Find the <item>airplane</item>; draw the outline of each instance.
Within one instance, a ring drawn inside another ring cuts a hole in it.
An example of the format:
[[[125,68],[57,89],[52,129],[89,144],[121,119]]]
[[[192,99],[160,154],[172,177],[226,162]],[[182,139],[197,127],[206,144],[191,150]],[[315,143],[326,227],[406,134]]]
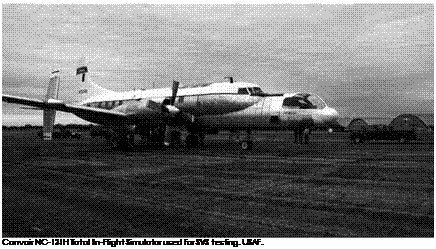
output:
[[[246,137],[239,140],[242,149],[247,150],[252,148],[251,132],[255,130],[294,130],[296,143],[301,143],[303,139],[313,129],[320,126],[325,127],[334,126],[337,122],[339,115],[337,111],[329,106],[316,94],[306,93],[268,94],[263,92],[257,84],[242,82],[234,82],[232,77],[224,77],[230,81],[219,83],[211,83],[179,87],[179,82],[174,81],[172,88],[165,88],[145,90],[141,89],[124,92],[115,92],[101,87],[85,76],[89,69],[85,66],[77,68],[76,75],[81,75],[81,84],[83,88],[78,91],[76,96],[78,100],[72,104],[59,99],[60,71],[54,71],[50,78],[45,98],[41,100],[3,94],[1,99],[5,102],[32,106],[28,108],[43,110],[43,139],[51,141],[56,111],[69,112],[86,121],[109,127],[113,135],[110,140],[118,147],[133,146],[132,134],[137,133],[151,140],[159,139],[166,146],[172,145],[177,146],[180,142],[180,130],[187,130],[189,134],[186,138],[186,143],[190,146],[203,145],[203,140],[206,134],[216,134],[220,131],[226,130],[231,131],[231,137],[237,137],[241,131],[246,131]]]

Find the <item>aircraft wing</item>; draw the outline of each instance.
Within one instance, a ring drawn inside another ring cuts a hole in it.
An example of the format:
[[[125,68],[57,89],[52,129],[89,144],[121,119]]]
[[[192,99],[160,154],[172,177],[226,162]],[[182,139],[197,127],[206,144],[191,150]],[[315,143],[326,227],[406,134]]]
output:
[[[118,111],[108,110],[97,108],[71,104],[67,104],[61,101],[53,99],[50,99],[46,101],[35,99],[28,98],[2,94],[2,101],[9,103],[20,104],[29,106],[36,107],[35,109],[54,109],[54,110],[72,113],[80,117],[87,116],[94,120],[99,121],[112,121],[125,122],[129,116],[126,114]]]

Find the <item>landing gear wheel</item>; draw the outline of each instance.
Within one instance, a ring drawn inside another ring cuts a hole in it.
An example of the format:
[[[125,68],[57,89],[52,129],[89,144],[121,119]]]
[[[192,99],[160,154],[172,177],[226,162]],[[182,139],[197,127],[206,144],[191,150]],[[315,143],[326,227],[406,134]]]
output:
[[[204,135],[198,134],[194,134],[190,133],[186,138],[186,143],[188,146],[189,147],[194,148],[192,147],[203,146],[204,144]]]
[[[180,145],[181,141],[181,133],[178,131],[172,131],[170,137],[170,146],[173,147],[178,147]]]
[[[186,138],[186,143],[188,146],[189,147],[194,147],[195,145],[195,136],[193,134],[189,134]]]
[[[242,141],[241,144],[241,148],[244,150],[251,150],[253,146],[253,142],[251,141]]]
[[[355,137],[353,141],[354,141],[355,144],[358,144],[362,142],[362,141],[360,137]]]
[[[122,151],[130,151],[134,149],[134,138],[132,133],[132,135],[128,134],[130,135],[122,136],[113,136],[111,140],[112,145],[112,149]]]

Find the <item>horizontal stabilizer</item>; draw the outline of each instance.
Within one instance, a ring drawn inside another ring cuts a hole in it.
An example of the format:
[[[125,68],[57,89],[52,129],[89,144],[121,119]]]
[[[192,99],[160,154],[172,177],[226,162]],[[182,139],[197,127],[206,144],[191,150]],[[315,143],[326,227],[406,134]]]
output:
[[[32,99],[23,97],[14,96],[3,94],[2,97],[2,101],[5,102],[30,106],[34,108],[47,109],[72,113],[80,117],[86,116],[90,119],[95,119],[94,123],[100,123],[99,120],[108,120],[108,122],[114,121],[121,122],[125,122],[129,115],[113,110],[109,110],[98,108],[84,106],[72,104],[67,104],[62,101],[54,99],[51,99],[44,101],[36,99]]]
[[[20,109],[29,110],[43,110],[43,108],[35,107],[20,107]]]
[[[45,102],[41,100],[15,96],[3,94],[2,97],[2,101],[4,102],[18,104],[26,105],[36,107],[44,107],[45,103]]]

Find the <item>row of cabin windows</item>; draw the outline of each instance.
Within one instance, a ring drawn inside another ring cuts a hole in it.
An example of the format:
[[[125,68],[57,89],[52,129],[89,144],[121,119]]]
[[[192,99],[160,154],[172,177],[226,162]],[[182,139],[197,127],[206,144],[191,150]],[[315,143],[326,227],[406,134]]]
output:
[[[119,106],[123,104],[123,101],[121,100],[116,100],[118,101],[113,101],[95,102],[86,104],[86,106],[91,107],[100,108],[111,109],[115,107]]]
[[[95,102],[86,104],[86,106],[90,107],[103,108],[110,109],[119,106],[123,104],[123,101],[121,100],[118,100],[116,101]],[[240,94],[249,95],[247,94],[254,95],[263,94],[263,91],[258,87],[254,87],[252,88],[239,88],[238,90],[238,94]],[[184,101],[184,96],[182,96],[178,97],[178,103],[183,103]]]

